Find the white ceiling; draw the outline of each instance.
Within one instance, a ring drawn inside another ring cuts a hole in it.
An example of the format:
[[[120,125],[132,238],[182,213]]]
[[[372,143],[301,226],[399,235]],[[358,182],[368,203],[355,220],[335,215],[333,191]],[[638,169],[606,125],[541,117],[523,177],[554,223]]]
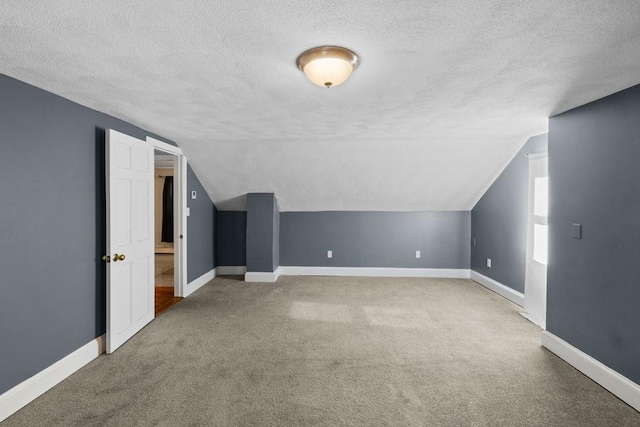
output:
[[[546,117],[640,83],[640,1],[489,1],[363,0],[343,1],[303,0],[199,1],[91,1],[59,0],[52,2],[0,2],[0,72],[128,121],[179,143],[202,182],[219,209],[242,209],[246,192],[275,192],[282,210],[466,210],[472,208],[483,192],[528,137],[546,132]],[[343,45],[359,53],[362,64],[345,84],[329,90],[312,85],[294,65],[299,52],[323,44]]]

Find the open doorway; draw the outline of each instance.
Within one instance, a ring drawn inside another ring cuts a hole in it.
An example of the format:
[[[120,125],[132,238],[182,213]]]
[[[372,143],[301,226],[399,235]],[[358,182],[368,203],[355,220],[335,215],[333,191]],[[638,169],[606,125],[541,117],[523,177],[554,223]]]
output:
[[[179,227],[178,218],[174,211],[175,187],[176,176],[175,175],[177,156],[160,151],[156,149],[154,153],[154,247],[155,269],[155,316],[159,315],[181,300],[176,285],[176,235],[175,230]]]
[[[547,265],[548,261],[548,159],[547,153],[528,154],[529,162],[529,191],[526,266],[525,279],[525,300],[524,305],[525,311],[522,315],[545,330],[546,328]]]
[[[152,144],[154,148],[154,172],[153,176],[154,192],[154,229],[155,315],[158,315],[178,302],[184,297],[187,283],[186,266],[187,252],[186,239],[188,210],[186,200],[187,162],[180,148],[147,136],[147,142]]]

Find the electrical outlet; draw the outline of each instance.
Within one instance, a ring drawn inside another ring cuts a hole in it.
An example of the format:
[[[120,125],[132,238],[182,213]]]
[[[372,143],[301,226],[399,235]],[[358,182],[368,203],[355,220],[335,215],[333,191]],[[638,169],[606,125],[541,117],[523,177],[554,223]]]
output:
[[[415,254],[415,258],[417,259],[421,258],[421,251],[416,251]]]
[[[332,250],[328,250],[327,253],[327,258],[331,259],[333,255],[332,252]]]
[[[492,260],[489,258],[487,258],[487,267],[490,268],[492,267]]]

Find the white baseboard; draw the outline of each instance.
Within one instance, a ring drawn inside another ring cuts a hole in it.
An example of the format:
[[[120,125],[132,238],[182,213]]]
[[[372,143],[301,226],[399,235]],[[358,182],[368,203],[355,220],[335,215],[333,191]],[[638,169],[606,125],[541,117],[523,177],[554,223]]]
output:
[[[281,266],[274,272],[245,272],[245,281],[250,282],[275,282],[280,275],[295,276],[350,276],[373,277],[417,277],[440,278],[460,278],[465,279],[470,277],[470,273],[468,269],[440,269],[418,268],[397,268],[341,267],[313,267],[291,266]],[[223,267],[225,270],[225,274],[237,274],[238,270],[228,273],[226,269],[241,268],[247,270],[243,267]]]
[[[524,308],[524,294],[510,288],[490,278],[472,270],[470,273],[470,278],[474,281],[478,283],[509,300],[518,305]]]
[[[596,382],[626,403],[638,411],[640,411],[640,386],[617,372],[598,361],[560,338],[545,330],[540,338],[543,346]]]
[[[274,272],[246,272],[245,277],[245,282],[266,282],[271,283],[276,282],[279,276],[281,275],[282,267],[278,267]]]
[[[210,281],[215,278],[216,274],[216,270],[215,268],[199,277],[193,281],[187,284],[186,288],[185,293],[182,297],[186,297],[188,296],[206,284]]]
[[[216,276],[235,275],[244,275],[246,272],[246,267],[244,266],[220,266],[216,267]]]
[[[418,268],[373,268],[365,267],[311,267],[289,266],[280,266],[280,275],[339,276],[387,277],[417,277],[440,278],[469,278],[470,274],[468,269],[452,269]]]
[[[104,352],[104,335],[95,339],[48,367],[4,393],[0,397],[0,422],[1,422],[43,394],[93,360]]]

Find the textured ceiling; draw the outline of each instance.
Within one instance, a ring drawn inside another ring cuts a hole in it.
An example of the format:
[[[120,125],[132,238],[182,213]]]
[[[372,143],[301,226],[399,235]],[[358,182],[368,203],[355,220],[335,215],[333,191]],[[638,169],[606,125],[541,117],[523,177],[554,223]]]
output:
[[[529,136],[546,132],[546,117],[640,83],[640,1],[393,1],[371,0],[337,1],[266,0],[252,1],[92,1],[58,0],[51,2],[0,2],[0,72],[138,125],[179,143],[210,195],[220,209],[242,209],[246,192],[276,192],[281,210],[464,210],[472,208],[489,184]],[[363,63],[345,84],[329,90],[312,85],[294,65],[298,53],[322,44],[344,45],[360,54]]]

